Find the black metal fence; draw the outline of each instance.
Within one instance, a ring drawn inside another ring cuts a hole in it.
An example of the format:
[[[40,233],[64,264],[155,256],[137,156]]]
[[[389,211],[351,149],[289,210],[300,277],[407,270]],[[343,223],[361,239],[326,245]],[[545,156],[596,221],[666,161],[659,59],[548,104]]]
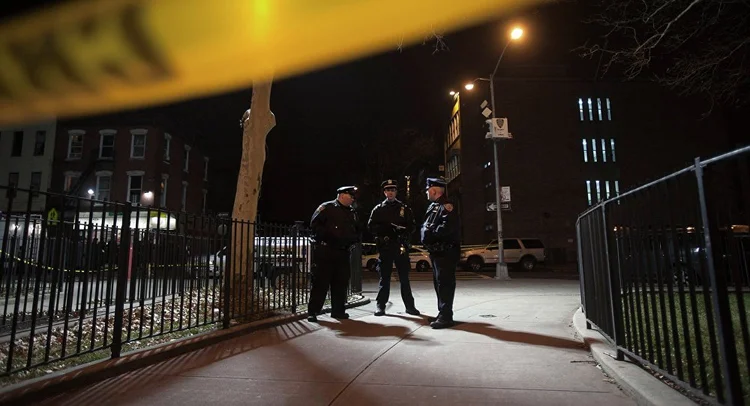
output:
[[[217,324],[226,329],[232,322],[248,322],[284,312],[295,312],[308,302],[311,264],[311,252],[307,229],[300,223],[289,225],[252,223],[213,216],[194,215],[134,205],[100,201],[0,186],[0,194],[7,197],[7,204],[0,208],[0,340],[0,377],[39,366],[108,349],[114,358],[131,348],[134,343],[172,333],[190,331]]]
[[[579,267],[583,308],[590,327],[596,328],[616,346],[618,360],[626,356],[658,372],[692,393],[712,403],[741,404],[750,398],[750,331],[748,324],[750,299],[750,146],[706,161],[696,159],[694,165],[594,206],[579,217],[577,224]]]

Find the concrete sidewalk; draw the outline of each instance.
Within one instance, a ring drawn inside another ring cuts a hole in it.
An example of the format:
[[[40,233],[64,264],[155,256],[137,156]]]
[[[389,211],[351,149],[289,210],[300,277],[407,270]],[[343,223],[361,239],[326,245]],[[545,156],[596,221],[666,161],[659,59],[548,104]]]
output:
[[[502,282],[491,280],[459,281],[455,306],[455,319],[461,323],[450,330],[434,330],[428,327],[426,318],[405,315],[396,283],[392,284],[392,304],[386,317],[373,317],[374,303],[347,312],[354,318],[341,322],[322,315],[318,324],[301,321],[253,333],[102,382],[89,388],[61,395],[43,403],[51,405],[137,404],[162,405],[249,405],[379,405],[408,404],[451,405],[456,404],[559,405],[606,404],[610,406],[635,404],[600,371],[590,354],[574,336],[571,320],[579,304],[577,281],[517,280]],[[417,307],[428,315],[435,315],[436,299],[430,282],[413,282]],[[367,282],[364,294],[374,298],[376,286]]]

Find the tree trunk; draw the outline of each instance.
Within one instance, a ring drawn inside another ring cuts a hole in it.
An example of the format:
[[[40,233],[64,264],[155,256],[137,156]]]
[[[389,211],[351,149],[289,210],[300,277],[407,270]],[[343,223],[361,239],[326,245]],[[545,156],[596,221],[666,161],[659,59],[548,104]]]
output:
[[[241,121],[243,130],[242,155],[233,210],[233,224],[230,244],[232,257],[230,281],[232,296],[232,313],[235,317],[249,314],[254,309],[252,304],[259,300],[253,298],[253,250],[258,203],[265,157],[267,135],[276,124],[275,117],[270,108],[271,81],[254,84],[250,109],[243,114]]]

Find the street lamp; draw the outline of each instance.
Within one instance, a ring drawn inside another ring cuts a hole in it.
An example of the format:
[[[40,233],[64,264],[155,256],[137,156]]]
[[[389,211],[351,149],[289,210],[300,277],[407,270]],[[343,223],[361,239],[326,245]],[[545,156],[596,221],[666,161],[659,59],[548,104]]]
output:
[[[493,137],[494,170],[496,202],[496,211],[498,251],[498,261],[496,267],[496,274],[495,279],[504,280],[509,280],[508,267],[504,260],[503,236],[501,198],[501,188],[499,178],[498,149],[499,139]],[[494,78],[507,48],[511,42],[520,39],[523,35],[523,30],[518,27],[514,27],[511,32],[508,40],[500,55],[493,72],[488,78],[478,78],[464,86],[468,90],[473,90],[475,81],[480,80],[489,81],[491,99],[492,119],[496,118],[496,110],[494,90]]]
[[[87,192],[90,197],[94,195],[95,193],[93,189],[88,189],[88,191]]]

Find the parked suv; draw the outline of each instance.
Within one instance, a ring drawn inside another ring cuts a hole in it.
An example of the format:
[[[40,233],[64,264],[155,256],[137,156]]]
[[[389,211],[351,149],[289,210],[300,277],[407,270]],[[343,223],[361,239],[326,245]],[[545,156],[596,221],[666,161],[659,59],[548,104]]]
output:
[[[534,269],[538,263],[544,262],[546,257],[545,248],[541,240],[533,238],[506,238],[503,240],[504,250],[504,260],[506,264],[520,264],[524,270],[530,271]],[[498,247],[497,240],[494,240],[485,246],[464,246],[461,253],[460,264],[473,271],[478,271],[486,265],[497,264],[498,260]]]

